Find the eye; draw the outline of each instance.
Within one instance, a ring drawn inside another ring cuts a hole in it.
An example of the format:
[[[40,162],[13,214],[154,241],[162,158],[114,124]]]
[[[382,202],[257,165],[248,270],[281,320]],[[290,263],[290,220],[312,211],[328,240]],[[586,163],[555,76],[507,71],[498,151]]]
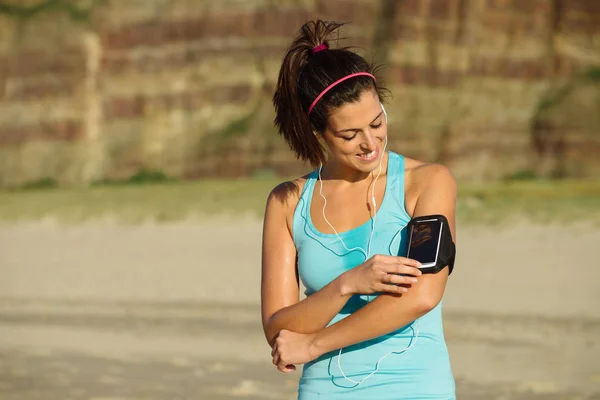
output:
[[[357,135],[356,132],[353,136],[349,137],[343,137],[341,138],[345,141],[350,141],[354,139]]]
[[[382,125],[382,122],[378,123],[380,124],[375,125],[371,125],[371,128],[375,129],[379,129]]]

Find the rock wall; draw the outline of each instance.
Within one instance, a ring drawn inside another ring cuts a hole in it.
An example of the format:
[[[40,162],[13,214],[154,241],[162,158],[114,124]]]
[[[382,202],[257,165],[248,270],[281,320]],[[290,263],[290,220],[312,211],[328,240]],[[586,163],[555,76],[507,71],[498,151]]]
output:
[[[284,175],[305,172],[309,167],[298,162],[272,127],[273,112],[270,100],[283,52],[302,22],[312,18],[348,20],[346,43],[360,45],[364,55],[386,65],[380,74],[393,95],[389,100],[390,148],[409,156],[447,164],[463,180],[495,179],[525,173],[549,176],[600,177],[600,3],[595,0],[225,0],[91,0],[85,1],[17,0],[0,2],[0,186],[16,186],[49,177],[66,184],[125,178],[145,167],[183,178],[249,175],[274,171]]]

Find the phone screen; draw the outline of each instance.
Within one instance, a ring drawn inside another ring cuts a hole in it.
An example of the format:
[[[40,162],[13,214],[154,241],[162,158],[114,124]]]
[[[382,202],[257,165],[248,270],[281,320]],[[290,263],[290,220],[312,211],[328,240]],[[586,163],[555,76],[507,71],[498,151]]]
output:
[[[438,247],[442,225],[442,221],[429,221],[425,222],[414,223],[411,237],[411,241],[409,251],[409,258],[414,259],[424,264],[435,263],[437,257]]]

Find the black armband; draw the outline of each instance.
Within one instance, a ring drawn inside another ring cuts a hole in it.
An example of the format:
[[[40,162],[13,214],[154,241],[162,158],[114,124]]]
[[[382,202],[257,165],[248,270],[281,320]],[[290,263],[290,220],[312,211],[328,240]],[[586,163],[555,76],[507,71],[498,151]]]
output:
[[[408,233],[409,237],[407,257],[419,261],[422,265],[420,268],[423,273],[437,273],[447,266],[449,267],[449,275],[452,271],[454,266],[456,250],[448,222],[446,217],[442,215],[428,215],[412,218],[408,225]]]

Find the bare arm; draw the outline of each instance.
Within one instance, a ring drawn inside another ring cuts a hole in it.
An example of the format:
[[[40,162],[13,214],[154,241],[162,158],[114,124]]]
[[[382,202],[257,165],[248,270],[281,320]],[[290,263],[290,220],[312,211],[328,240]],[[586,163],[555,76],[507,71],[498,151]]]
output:
[[[300,333],[315,332],[324,328],[343,307],[350,297],[351,293],[344,293],[340,278],[336,279],[317,292],[299,302],[299,285],[296,268],[296,252],[287,218],[291,214],[297,201],[284,201],[277,191],[286,190],[280,185],[270,195],[267,202],[263,231],[261,294],[263,327],[267,341],[272,346],[278,333],[283,329],[288,329]]]
[[[378,337],[391,332],[413,321],[427,313],[439,303],[444,292],[448,274],[448,267],[436,274],[429,274],[421,276],[418,284],[405,294],[398,295],[386,293],[379,296],[373,301],[346,318],[318,332],[312,339],[311,353],[315,356],[354,344]],[[454,178],[444,166],[432,165],[426,176],[429,182],[419,194],[413,216],[436,214],[442,214],[446,216],[449,222],[453,238],[456,238],[455,224],[456,184]]]

